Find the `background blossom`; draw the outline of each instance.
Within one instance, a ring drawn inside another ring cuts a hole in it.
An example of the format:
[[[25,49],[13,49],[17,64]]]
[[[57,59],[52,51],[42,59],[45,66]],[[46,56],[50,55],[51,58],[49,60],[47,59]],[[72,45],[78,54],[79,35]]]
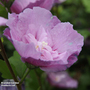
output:
[[[68,73],[64,71],[62,72],[58,72],[54,73],[52,72],[47,74],[47,76],[49,83],[53,86],[55,86],[61,88],[77,88],[78,84],[78,82],[70,77]]]
[[[27,1],[21,0],[15,0],[12,5],[11,7],[11,11],[16,13],[20,13],[21,12],[26,8],[29,8],[38,7],[36,6],[40,7],[50,10],[51,10],[52,6],[56,3],[61,3],[65,1],[66,0],[25,0]],[[16,8],[16,6],[17,6],[17,7]]]
[[[54,0],[25,0],[27,1],[23,0],[15,0],[11,7],[11,11],[16,13],[20,13],[21,12],[26,8],[32,8],[37,6],[48,9],[49,11],[51,9],[54,3]],[[17,7],[16,8],[16,6],[17,6]]]

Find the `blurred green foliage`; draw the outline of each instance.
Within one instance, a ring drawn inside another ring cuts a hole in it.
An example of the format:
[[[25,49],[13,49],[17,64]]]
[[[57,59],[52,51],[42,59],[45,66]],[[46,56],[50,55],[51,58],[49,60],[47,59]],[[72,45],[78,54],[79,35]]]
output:
[[[5,62],[6,61],[0,60],[0,72],[2,73],[2,77],[5,78],[11,79],[12,77],[8,68]]]
[[[85,45],[83,47],[82,51],[79,56],[78,59],[78,61],[67,70],[73,78],[74,78],[79,81],[78,88],[76,89],[65,89],[66,90],[90,90],[90,0],[66,0],[65,2],[61,4],[57,4],[53,7],[51,11],[53,15],[55,15],[63,22],[68,22],[72,23],[75,30],[76,30],[84,36]],[[41,87],[40,86],[38,80],[38,78],[41,82],[43,90],[64,90],[64,89],[60,89],[55,87],[50,86],[46,78],[47,78],[46,74],[42,71],[40,69],[36,69],[38,74],[38,75],[36,74],[34,70],[31,70],[29,74],[25,80],[25,82],[26,90],[40,90]],[[21,62],[19,54],[15,51],[13,55],[14,48],[10,41],[3,36],[3,30],[7,27],[0,27],[0,36],[1,34],[4,40],[3,44],[4,44],[6,52],[9,58],[9,60],[13,68],[15,73],[19,75],[20,79],[22,77],[24,72],[25,72],[26,68],[25,64],[22,62]],[[6,64],[5,63],[5,62],[0,60],[0,70],[2,73],[2,77],[5,78],[6,78],[6,75],[8,78],[12,78],[11,77],[9,73],[8,69],[5,70]],[[8,14],[7,10],[2,6],[0,4],[0,16],[7,18]],[[11,4],[11,3],[7,5],[5,3],[5,6],[9,8]],[[1,57],[0,55],[1,59],[4,59]],[[4,70],[7,72],[2,71]],[[2,66],[3,70],[1,68]],[[39,75],[39,79],[38,77]],[[0,79],[1,81],[1,77]]]
[[[4,17],[5,18],[9,17],[8,16],[8,12],[7,12],[5,7],[0,4],[0,16]]]
[[[82,0],[84,6],[87,12],[90,13],[90,0]]]
[[[17,74],[19,77],[20,78],[22,78],[25,72],[27,67],[26,68],[25,62],[24,64],[21,60],[21,58],[17,51],[14,51],[14,52],[13,56],[9,58],[10,65],[11,63],[15,68],[15,70]]]

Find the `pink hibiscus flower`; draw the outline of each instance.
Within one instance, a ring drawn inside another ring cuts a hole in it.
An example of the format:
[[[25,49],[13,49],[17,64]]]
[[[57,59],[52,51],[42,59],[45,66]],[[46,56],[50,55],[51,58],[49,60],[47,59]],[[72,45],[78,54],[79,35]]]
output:
[[[69,67],[74,63],[77,61],[77,57],[79,54],[83,45],[83,36],[82,36],[73,29],[73,25],[68,22],[62,23],[56,16],[52,16],[51,12],[50,11],[43,8],[37,7],[32,8],[34,9],[25,9],[22,13],[18,14],[12,13],[14,14],[9,14],[9,18],[6,24],[9,28],[6,28],[5,32],[4,30],[4,35],[12,42],[15,48],[21,56],[22,60],[36,66],[39,66],[42,70],[47,71],[57,71],[66,70],[68,66]]]

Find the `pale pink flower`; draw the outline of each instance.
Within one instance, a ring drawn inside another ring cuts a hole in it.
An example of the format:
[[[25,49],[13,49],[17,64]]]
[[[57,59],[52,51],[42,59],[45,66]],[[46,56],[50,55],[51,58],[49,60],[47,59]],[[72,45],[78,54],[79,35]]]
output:
[[[79,54],[83,45],[83,36],[82,36],[73,29],[73,25],[68,22],[62,23],[59,20],[56,16],[52,16],[51,12],[50,11],[43,8],[37,7],[32,8],[34,9],[25,9],[22,13],[18,14],[12,13],[14,14],[9,14],[9,18],[6,25],[10,28],[6,28],[5,32],[4,30],[4,35],[12,42],[15,48],[21,56],[22,60],[36,66],[39,66],[42,70],[47,71],[58,71],[65,70],[69,67],[74,63],[77,61],[77,57]]]
[[[59,88],[77,88],[78,86],[78,82],[72,78],[71,78],[67,72],[63,71],[64,72],[54,72],[56,73],[52,72],[47,74],[47,79],[52,86],[55,86]]]
[[[16,13],[20,13],[21,12],[26,8],[31,8],[39,6],[40,7],[50,10],[52,7],[54,3],[54,0],[15,0],[11,7],[11,11]]]

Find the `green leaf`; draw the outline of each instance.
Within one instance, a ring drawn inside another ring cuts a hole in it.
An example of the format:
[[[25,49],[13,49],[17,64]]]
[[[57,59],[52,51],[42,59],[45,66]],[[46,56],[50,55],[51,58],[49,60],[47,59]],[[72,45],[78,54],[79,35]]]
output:
[[[38,68],[37,70],[36,68],[36,70],[38,74],[38,76],[37,75],[34,70],[31,70],[28,76],[25,81],[25,84],[26,90],[41,90],[41,87],[38,80],[38,77],[39,75],[40,81],[42,85],[43,90],[46,90],[46,81],[45,83],[46,79],[46,75],[43,75],[43,71],[42,70]],[[49,89],[48,88],[48,90],[49,90]]]
[[[3,18],[8,18],[8,12],[7,12],[5,7],[0,4],[0,16],[5,17]]]
[[[5,62],[6,61],[0,60],[0,71],[2,74],[2,76],[3,78],[12,79],[11,73],[10,72]]]
[[[10,63],[13,65],[14,65],[17,75],[21,78],[23,77],[21,76],[23,76],[25,72],[27,67],[26,67],[25,63],[22,62],[20,56],[17,51],[14,51],[14,52],[13,56],[9,58]]]
[[[29,75],[26,79],[25,84],[26,90],[37,90],[39,86],[39,84],[37,76],[34,70],[31,70]]]

